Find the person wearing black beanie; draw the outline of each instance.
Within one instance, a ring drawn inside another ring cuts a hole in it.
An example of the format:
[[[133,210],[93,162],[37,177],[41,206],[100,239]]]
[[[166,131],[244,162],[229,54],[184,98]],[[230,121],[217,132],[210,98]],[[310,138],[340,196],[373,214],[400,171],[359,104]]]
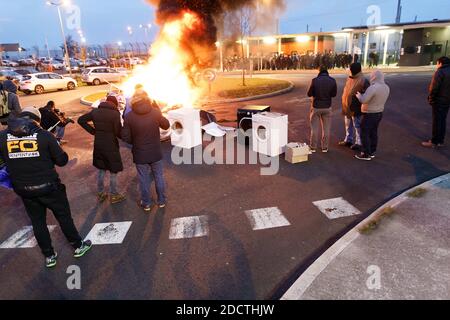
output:
[[[93,165],[98,169],[97,188],[97,196],[99,201],[103,202],[107,200],[108,196],[104,189],[104,181],[106,172],[110,172],[110,203],[115,204],[123,201],[126,199],[124,195],[120,194],[117,189],[117,174],[123,171],[123,165],[120,152],[119,140],[121,136],[122,125],[121,120],[121,116],[118,108],[119,104],[115,96],[109,95],[104,102],[100,103],[99,107],[91,112],[80,117],[77,123],[89,133],[95,137],[93,156]]]

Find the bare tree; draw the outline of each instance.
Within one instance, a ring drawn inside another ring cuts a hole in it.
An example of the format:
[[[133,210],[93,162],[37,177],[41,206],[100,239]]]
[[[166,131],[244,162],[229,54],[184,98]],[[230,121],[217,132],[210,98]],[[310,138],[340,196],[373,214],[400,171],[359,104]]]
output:
[[[252,5],[248,5],[240,8],[235,11],[225,13],[224,20],[224,27],[227,32],[231,34],[231,37],[236,39],[240,45],[241,54],[242,72],[242,85],[246,87],[246,64],[247,58],[245,52],[245,48],[248,43],[248,37],[250,37],[257,28],[256,22],[256,8]]]

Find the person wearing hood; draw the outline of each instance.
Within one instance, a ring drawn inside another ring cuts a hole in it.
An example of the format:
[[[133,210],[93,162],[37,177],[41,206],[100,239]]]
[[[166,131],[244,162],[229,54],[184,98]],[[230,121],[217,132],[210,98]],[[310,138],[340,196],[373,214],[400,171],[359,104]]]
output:
[[[367,161],[374,159],[377,151],[378,143],[378,129],[383,117],[385,106],[390,94],[390,88],[385,82],[384,74],[379,70],[375,70],[371,75],[370,86],[364,94],[358,92],[356,96],[362,104],[361,110],[363,114],[361,121],[361,129],[362,151],[360,154],[355,155],[356,159]]]
[[[331,126],[332,104],[332,98],[336,97],[337,93],[337,84],[335,79],[329,76],[329,74],[325,66],[321,66],[319,76],[313,79],[307,94],[308,97],[312,97],[312,103],[310,115],[311,127],[311,141],[310,146],[313,153],[317,151],[318,141],[321,136],[322,148],[322,152],[327,154],[329,146],[329,141]]]
[[[343,141],[339,142],[339,146],[349,147],[353,150],[360,150],[362,145],[361,138],[361,118],[362,114],[361,109],[361,102],[355,97],[358,92],[364,93],[370,85],[370,83],[364,76],[362,72],[362,67],[360,63],[353,63],[350,67],[351,75],[347,80],[342,97],[342,112],[345,118],[346,137]]]
[[[3,125],[7,125],[8,121],[18,117],[22,111],[19,99],[17,93],[18,88],[14,82],[10,80],[6,80],[2,82],[4,83],[0,83],[0,123]]]
[[[450,107],[450,58],[446,57],[440,57],[437,64],[438,69],[435,73],[429,89],[429,103],[432,107],[433,126],[432,135],[432,139],[422,143],[422,146],[428,148],[439,148],[444,146],[446,131],[447,118]]]
[[[168,120],[164,118],[158,106],[148,95],[144,90],[138,88],[131,100],[131,106],[132,110],[125,116],[124,126],[122,132],[122,140],[132,145],[133,159],[137,169],[141,193],[141,198],[140,205],[144,211],[148,212],[152,210],[153,203],[151,198],[150,189],[153,179],[155,180],[156,190],[158,198],[156,203],[161,209],[166,206],[166,198],[165,183],[163,173],[163,157],[160,139],[160,128],[166,130],[170,128],[170,124]]]
[[[108,193],[105,192],[104,181],[107,170],[110,174],[110,203],[115,204],[123,201],[127,198],[118,192],[117,187],[117,174],[123,171],[123,166],[118,138],[120,140],[122,126],[120,113],[118,109],[118,101],[116,97],[112,96],[108,96],[106,101],[101,103],[98,108],[93,110],[89,113],[82,116],[78,119],[78,124],[94,137],[93,165],[98,169],[97,184],[97,197],[100,202],[104,202],[108,197]],[[93,125],[90,124],[92,121]]]
[[[37,108],[30,107],[24,109],[20,116],[10,121],[8,129],[0,133],[0,162],[4,161],[6,165],[14,191],[21,197],[28,215],[32,223],[34,235],[45,258],[45,264],[48,269],[57,265],[57,254],[52,247],[52,243],[46,220],[46,210],[51,209],[66,238],[75,250],[74,257],[79,258],[91,249],[92,244],[89,240],[83,241],[76,228],[73,221],[65,187],[61,182],[55,166],[64,167],[68,162],[68,156],[59,145],[55,137],[50,132],[43,130],[40,126],[41,115]]]

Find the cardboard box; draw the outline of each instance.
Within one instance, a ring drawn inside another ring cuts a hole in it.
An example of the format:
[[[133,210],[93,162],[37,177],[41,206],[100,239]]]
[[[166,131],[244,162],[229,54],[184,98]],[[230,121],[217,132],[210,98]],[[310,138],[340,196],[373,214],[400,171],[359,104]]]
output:
[[[310,150],[309,146],[305,144],[295,143],[291,143],[286,146],[286,150],[285,159],[288,162],[294,164],[298,163],[307,162],[309,157],[310,151]]]

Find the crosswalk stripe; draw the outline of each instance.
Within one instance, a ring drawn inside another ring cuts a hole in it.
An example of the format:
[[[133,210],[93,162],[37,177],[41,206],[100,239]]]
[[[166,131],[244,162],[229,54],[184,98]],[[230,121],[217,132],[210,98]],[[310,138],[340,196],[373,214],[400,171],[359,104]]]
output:
[[[323,214],[327,216],[328,219],[336,219],[351,216],[358,215],[362,213],[356,208],[344,199],[341,197],[337,198],[319,201],[313,202],[313,203]]]
[[[122,244],[132,224],[133,223],[130,221],[125,222],[99,223],[94,226],[84,240],[90,240],[93,245],[101,245]]]
[[[204,237],[208,236],[209,232],[208,217],[206,216],[194,216],[192,217],[187,217],[177,218],[172,220],[169,235],[169,240],[176,240],[193,238]]]
[[[16,249],[33,248],[37,246],[37,242],[34,236],[33,231],[33,226],[25,226],[18,231],[0,245],[0,249]],[[52,225],[47,227],[51,233],[55,230],[56,226]]]
[[[275,207],[267,208],[251,210],[246,211],[246,214],[250,222],[251,226],[254,231],[261,230],[276,228],[290,226],[290,223],[285,217],[279,208]]]

